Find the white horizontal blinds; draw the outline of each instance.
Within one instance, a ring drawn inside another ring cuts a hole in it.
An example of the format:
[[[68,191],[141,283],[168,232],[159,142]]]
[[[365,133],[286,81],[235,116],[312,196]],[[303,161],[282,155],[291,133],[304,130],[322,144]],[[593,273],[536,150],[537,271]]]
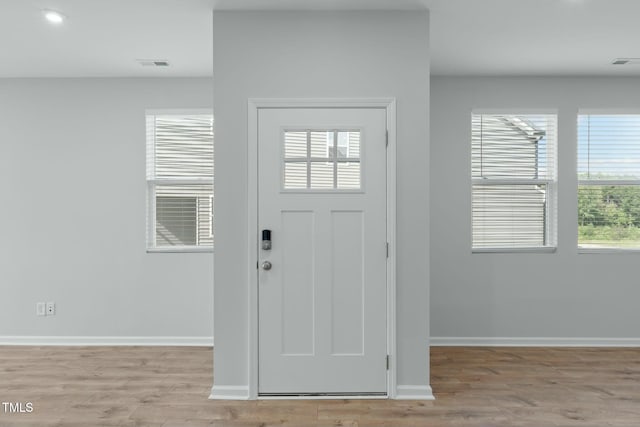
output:
[[[170,197],[156,196],[156,245],[161,246],[188,245],[197,245],[197,198],[191,197]]]
[[[546,245],[546,226],[545,219],[547,207],[547,185],[526,185],[474,185],[472,194],[473,216],[473,242],[475,248],[537,247]]]
[[[154,178],[179,178],[183,177],[213,179],[213,119],[211,115],[169,115],[163,116],[157,115],[155,119]]]
[[[166,114],[166,115],[147,115],[147,176],[149,184],[151,218],[148,247],[195,247],[200,246],[211,247],[213,243],[212,228],[213,210],[213,118],[211,114]]]
[[[472,177],[484,179],[555,179],[556,167],[556,140],[557,128],[555,115],[499,115],[473,114],[472,119]]]
[[[359,189],[361,186],[361,161],[349,161],[349,159],[360,159],[360,132],[342,132],[338,134],[338,147],[337,156],[339,160],[337,163],[337,188],[350,189]]]
[[[582,248],[598,249],[603,248],[630,249],[640,249],[640,115],[628,114],[580,114],[578,118],[578,245]]]
[[[640,180],[640,115],[578,115],[578,179],[601,180]]]
[[[551,115],[472,114],[472,147],[471,158],[472,180],[472,245],[474,249],[509,249],[547,247],[555,245],[553,197],[556,174],[556,116]]]
[[[284,132],[284,148],[283,185],[284,189],[293,190],[311,189],[322,190],[360,189],[361,185],[360,132],[356,130],[292,130]]]
[[[210,232],[210,214],[211,210],[210,197],[213,191],[212,185],[195,185],[191,184],[179,185],[172,185],[156,184],[155,189],[156,211],[155,235],[156,239],[156,246],[210,246],[214,243]]]

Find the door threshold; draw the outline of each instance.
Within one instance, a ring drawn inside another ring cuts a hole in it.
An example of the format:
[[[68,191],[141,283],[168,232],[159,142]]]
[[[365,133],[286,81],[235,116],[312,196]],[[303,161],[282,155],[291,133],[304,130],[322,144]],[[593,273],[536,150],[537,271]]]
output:
[[[388,394],[384,392],[382,393],[261,393],[258,395],[258,399],[263,400],[353,400],[374,399],[379,400],[384,399],[388,399]]]

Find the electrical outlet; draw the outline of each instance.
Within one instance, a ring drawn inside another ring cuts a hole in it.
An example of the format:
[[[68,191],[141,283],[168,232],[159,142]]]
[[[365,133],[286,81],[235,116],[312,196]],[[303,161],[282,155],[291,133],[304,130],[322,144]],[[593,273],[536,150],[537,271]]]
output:
[[[56,311],[55,302],[47,302],[46,305],[46,315],[51,316],[51,315],[55,315]]]
[[[39,316],[46,316],[46,304],[43,302],[37,302],[36,305],[36,315]]]

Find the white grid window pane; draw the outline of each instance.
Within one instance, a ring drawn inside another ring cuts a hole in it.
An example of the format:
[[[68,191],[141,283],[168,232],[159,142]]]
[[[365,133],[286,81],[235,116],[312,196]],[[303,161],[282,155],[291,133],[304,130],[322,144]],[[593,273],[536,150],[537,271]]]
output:
[[[310,156],[313,158],[324,158],[328,159],[332,157],[331,150],[333,146],[333,137],[334,133],[331,131],[309,131],[310,143]]]
[[[285,188],[290,189],[307,189],[307,162],[287,162],[284,166],[284,184]]]
[[[315,162],[311,163],[310,184],[310,188],[315,189],[334,189],[334,163],[320,162]]]
[[[307,156],[307,132],[285,132],[285,143],[284,148],[285,154],[285,158],[289,159],[292,158],[301,158],[305,159]]]
[[[355,159],[360,159],[360,132],[346,132],[346,139],[348,142],[348,153],[347,157]]]
[[[361,174],[360,167],[360,163],[348,162],[350,163],[337,163],[337,188],[342,189],[359,189],[361,186],[360,178]]]
[[[354,130],[308,130],[304,131],[284,131],[284,142],[283,189],[288,190],[300,190],[304,189],[317,190],[357,190],[361,188],[362,172],[360,164],[360,131]]]

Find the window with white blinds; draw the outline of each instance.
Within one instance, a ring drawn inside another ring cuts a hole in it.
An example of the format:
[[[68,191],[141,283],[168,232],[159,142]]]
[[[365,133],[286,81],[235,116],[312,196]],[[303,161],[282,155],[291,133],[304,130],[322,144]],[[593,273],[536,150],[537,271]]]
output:
[[[147,168],[146,172],[148,189],[147,244],[148,250],[183,251],[210,251],[213,247],[213,116],[210,111],[190,111],[177,113],[148,112],[146,116],[147,140]]]
[[[556,178],[557,116],[553,114],[481,114],[473,113],[472,119],[471,164],[472,186],[472,247],[474,251],[511,251],[556,247],[556,241]]]
[[[578,247],[584,251],[610,249],[640,249],[640,114],[578,114],[578,157],[577,161],[578,187]]]

